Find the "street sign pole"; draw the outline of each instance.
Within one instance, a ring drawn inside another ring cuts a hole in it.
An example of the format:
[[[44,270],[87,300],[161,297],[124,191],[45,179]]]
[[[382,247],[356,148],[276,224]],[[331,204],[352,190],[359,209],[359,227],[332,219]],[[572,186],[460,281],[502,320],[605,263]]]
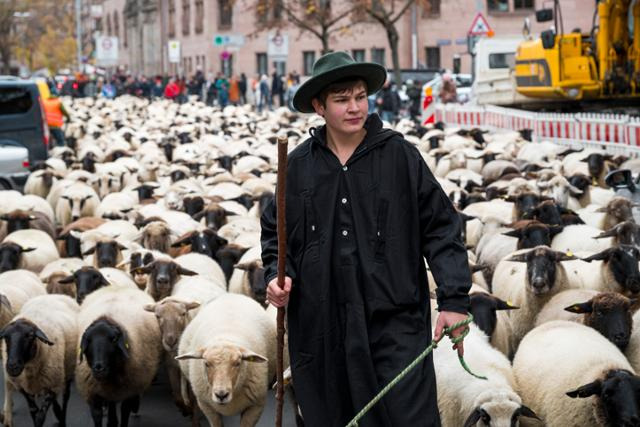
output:
[[[76,35],[77,53],[78,71],[81,71],[82,67],[82,39],[81,16],[81,0],[75,0]]]

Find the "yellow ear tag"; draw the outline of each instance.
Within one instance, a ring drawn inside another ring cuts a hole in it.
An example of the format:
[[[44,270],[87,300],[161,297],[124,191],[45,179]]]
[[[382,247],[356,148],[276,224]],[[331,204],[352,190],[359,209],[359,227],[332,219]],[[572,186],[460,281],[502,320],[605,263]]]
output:
[[[592,185],[594,186],[598,186],[598,184],[596,178],[594,178],[596,177],[592,178]]]
[[[508,306],[512,307],[514,306],[512,302],[509,300],[506,301],[506,302]]]
[[[572,257],[573,255],[574,254],[570,251],[567,251],[566,254],[567,256]]]
[[[125,343],[125,348],[128,349],[129,349],[129,345],[126,341]]]

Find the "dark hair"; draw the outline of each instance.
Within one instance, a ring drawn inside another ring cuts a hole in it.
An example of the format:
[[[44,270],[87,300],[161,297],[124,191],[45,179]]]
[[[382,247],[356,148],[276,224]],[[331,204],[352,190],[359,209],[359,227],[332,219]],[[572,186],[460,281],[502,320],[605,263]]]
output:
[[[355,76],[349,76],[338,80],[330,84],[321,90],[314,98],[318,100],[323,107],[326,107],[326,100],[329,94],[349,94],[353,91],[356,86],[360,84],[364,85],[366,91],[368,89],[366,82],[363,78]]]

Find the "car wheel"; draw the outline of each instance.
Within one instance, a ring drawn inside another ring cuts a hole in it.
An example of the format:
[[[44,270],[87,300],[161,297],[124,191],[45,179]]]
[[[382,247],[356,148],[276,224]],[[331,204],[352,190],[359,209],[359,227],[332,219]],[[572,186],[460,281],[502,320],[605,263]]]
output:
[[[0,179],[0,191],[7,190],[11,190],[13,189],[11,185],[8,181],[4,179]]]

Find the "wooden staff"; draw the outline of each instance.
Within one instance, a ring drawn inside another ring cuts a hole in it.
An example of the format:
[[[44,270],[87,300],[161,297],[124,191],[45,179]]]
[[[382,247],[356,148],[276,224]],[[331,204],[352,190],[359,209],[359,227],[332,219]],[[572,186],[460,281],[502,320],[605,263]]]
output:
[[[277,225],[278,247],[277,274],[277,283],[281,290],[284,288],[286,258],[286,218],[285,213],[286,206],[285,202],[286,188],[287,158],[287,152],[288,140],[286,136],[279,136],[278,141],[277,197],[276,203],[277,209]],[[276,416],[276,427],[282,427],[282,417],[284,396],[283,363],[284,339],[285,327],[284,329],[285,307],[279,307],[277,317],[277,365]]]

